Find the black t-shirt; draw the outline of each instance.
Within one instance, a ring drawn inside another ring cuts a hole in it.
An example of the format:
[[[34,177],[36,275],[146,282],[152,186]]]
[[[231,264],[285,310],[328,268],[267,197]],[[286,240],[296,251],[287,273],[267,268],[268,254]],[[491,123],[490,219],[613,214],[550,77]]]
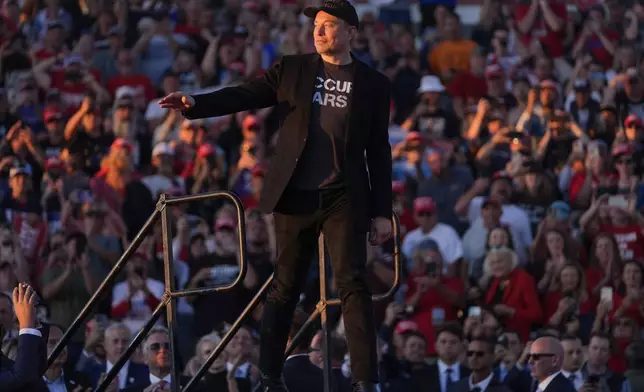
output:
[[[414,124],[413,129],[433,139],[456,139],[460,137],[460,123],[457,117],[452,113],[438,107],[437,109],[419,117]]]
[[[615,103],[617,111],[622,121],[629,115],[632,114],[637,116],[640,118],[644,118],[644,98],[638,101],[634,101],[630,98],[628,96],[624,90],[621,90],[616,93],[615,98]]]
[[[85,159],[86,171],[91,175],[100,170],[100,162],[104,155],[108,152],[111,145],[114,140],[113,134],[109,133],[101,133],[95,136],[87,133],[81,126],[75,133],[73,138],[67,142],[70,153],[81,153]]]
[[[54,143],[48,137],[48,139],[41,141],[39,145],[44,154],[46,159],[52,157],[60,157],[63,148],[67,146],[66,140],[62,139],[58,142]]]
[[[353,91],[353,76],[354,64],[342,65],[336,65],[322,62],[315,81],[309,130],[305,146],[292,177],[290,186],[297,189],[308,190],[338,186],[343,186],[343,169],[345,134]]]
[[[560,138],[553,138],[549,143],[543,162],[544,168],[554,171],[556,174],[565,165],[572,151],[573,144],[576,139],[573,135],[568,135]]]

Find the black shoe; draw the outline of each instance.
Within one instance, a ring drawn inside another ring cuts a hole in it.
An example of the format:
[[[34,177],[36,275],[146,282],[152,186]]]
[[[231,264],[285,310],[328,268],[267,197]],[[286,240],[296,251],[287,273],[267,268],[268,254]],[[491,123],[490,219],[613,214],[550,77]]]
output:
[[[364,382],[360,381],[353,385],[353,392],[377,392],[379,391],[375,384],[370,382]]]
[[[262,376],[261,381],[257,388],[255,388],[254,392],[289,392],[286,386],[283,378],[270,378]]]

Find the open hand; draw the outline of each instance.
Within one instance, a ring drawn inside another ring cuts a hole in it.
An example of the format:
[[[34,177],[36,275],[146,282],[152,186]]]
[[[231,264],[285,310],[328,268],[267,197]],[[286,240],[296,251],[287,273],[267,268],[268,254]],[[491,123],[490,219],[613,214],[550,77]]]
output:
[[[194,98],[186,93],[179,91],[170,94],[158,101],[159,105],[163,108],[175,110],[187,110],[194,106],[195,102]]]
[[[15,315],[18,320],[20,329],[29,328],[36,328],[37,324],[36,309],[37,295],[34,289],[27,284],[19,283],[18,287],[14,288],[13,295],[13,302]]]

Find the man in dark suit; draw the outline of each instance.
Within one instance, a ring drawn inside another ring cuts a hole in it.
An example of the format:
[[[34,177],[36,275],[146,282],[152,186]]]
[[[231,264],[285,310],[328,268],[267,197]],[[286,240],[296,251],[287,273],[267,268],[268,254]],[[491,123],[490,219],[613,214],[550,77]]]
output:
[[[459,357],[462,352],[463,332],[459,325],[452,323],[446,323],[437,330],[436,335],[435,349],[438,356],[436,363],[427,366],[420,371],[411,371],[408,390],[415,392],[426,391],[449,392],[452,384],[456,383],[460,379],[469,377],[471,370],[459,362]],[[424,336],[420,335],[419,338],[424,339]],[[406,345],[410,343],[407,340]]]
[[[497,379],[494,374],[493,369],[495,358],[495,351],[496,341],[493,341],[476,338],[469,342],[467,350],[467,357],[468,365],[471,370],[469,377],[462,378],[448,388],[448,392],[467,392],[471,391],[482,392],[510,392],[510,390]]]
[[[561,369],[564,357],[564,352],[561,343],[555,337],[542,337],[535,340],[531,345],[529,357],[529,362],[531,374],[535,381],[533,387],[533,392],[576,392],[576,390],[571,382],[565,376],[561,374]]]
[[[37,321],[36,312],[37,296],[35,290],[26,284],[20,284],[13,290],[13,309],[19,324],[18,351],[15,363],[0,353],[0,389],[4,392],[20,392],[24,391],[37,392],[47,390],[41,377],[46,367],[46,352],[41,331],[37,329]],[[2,337],[4,328],[8,328],[12,326],[0,326],[0,342]]]
[[[46,372],[43,378],[47,387],[51,391],[55,391],[66,390],[70,392],[92,392],[91,383],[88,377],[79,372],[67,373],[63,372],[63,368],[68,358],[67,348],[65,347]],[[63,329],[55,325],[50,325],[47,341],[47,352],[51,353],[55,347],[62,338],[63,334]]]
[[[160,391],[171,390],[172,381],[171,374],[172,366],[171,362],[172,358],[170,351],[169,334],[167,329],[162,327],[155,327],[150,332],[143,343],[143,351],[144,359],[149,370],[149,379],[140,384],[128,387],[122,390],[122,392],[147,392],[151,390]],[[181,387],[185,386],[191,378],[182,376],[179,381]]]
[[[83,371],[90,379],[95,389],[102,381],[102,377],[110,371],[131,342],[131,332],[125,324],[119,323],[114,323],[106,328],[105,333],[104,344],[106,356],[106,363],[89,362]],[[128,360],[120,370],[116,378],[113,382],[115,390],[121,391],[127,388],[133,387],[149,383],[149,372],[146,365],[135,363]]]
[[[324,233],[338,293],[341,301],[352,367],[352,379],[355,391],[375,391],[377,379],[376,333],[370,292],[365,281],[366,233],[370,230],[371,243],[380,244],[390,238],[392,230],[391,148],[388,139],[388,123],[390,99],[390,82],[386,77],[353,57],[350,52],[350,42],[356,35],[359,22],[355,8],[347,0],[326,0],[322,7],[305,9],[304,14],[315,19],[313,33],[317,53],[284,57],[261,77],[238,86],[225,88],[208,94],[191,96],[181,92],[172,93],[158,102],[163,108],[181,110],[190,119],[219,116],[241,111],[276,106],[281,126],[279,139],[266,174],[259,207],[265,212],[273,212],[278,251],[274,283],[268,294],[262,320],[259,367],[265,392],[282,392],[287,390],[282,379],[283,355],[294,310],[306,282],[307,273],[315,252],[320,231]]]
[[[312,328],[308,328],[299,339],[293,352],[285,361],[283,372],[286,386],[288,390],[294,392],[299,391],[322,392],[324,389],[322,369],[311,362],[309,355],[309,345],[311,344],[314,332]],[[306,321],[308,317],[307,313],[297,310],[293,318],[293,321],[289,335],[289,343]]]

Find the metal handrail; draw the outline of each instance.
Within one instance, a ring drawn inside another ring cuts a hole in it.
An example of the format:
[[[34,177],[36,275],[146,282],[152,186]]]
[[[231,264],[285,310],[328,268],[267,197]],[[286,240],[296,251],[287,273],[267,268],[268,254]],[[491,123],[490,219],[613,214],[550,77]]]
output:
[[[164,193],[159,198],[154,211],[137,234],[85,306],[63,335],[61,339],[48,357],[48,366],[50,366],[60,354],[71,338],[88,316],[128,261],[138,248],[160,215],[162,220],[165,286],[165,292],[161,301],[144,326],[135,337],[119,359],[105,376],[95,391],[104,392],[109,385],[160,317],[162,311],[166,308],[167,314],[171,353],[175,354],[176,307],[175,302],[178,297],[190,295],[229,291],[243,283],[247,269],[246,235],[244,209],[241,201],[234,193],[226,191],[217,191],[193,195],[168,198]],[[238,227],[239,256],[238,260],[239,270],[237,277],[232,283],[228,284],[190,290],[174,291],[174,276],[171,226],[166,207],[183,203],[207,200],[216,198],[227,198],[234,204],[237,213]],[[172,375],[175,380],[179,379],[176,361],[172,361]],[[176,392],[180,389],[178,383],[172,383],[172,391]]]
[[[188,392],[193,389],[206,372],[223,351],[232,338],[240,328],[243,323],[256,307],[267,292],[273,281],[274,273],[266,281],[233,324],[197,372],[180,392]],[[324,256],[324,238],[321,233],[319,240],[320,285],[321,297],[316,309],[290,342],[285,354],[287,357],[292,351],[305,330],[321,315],[326,315],[327,307],[341,304],[338,299],[327,300],[326,295],[326,262]],[[393,256],[394,262],[394,282],[386,293],[372,296],[372,301],[380,301],[391,297],[397,290],[400,284],[402,266],[400,258],[400,223],[397,214],[392,212],[394,252]],[[323,344],[323,354],[326,368],[330,369],[330,356],[327,347],[327,343]],[[328,328],[324,334],[325,342],[329,342],[329,333]],[[330,380],[325,374],[325,387],[330,385]]]

